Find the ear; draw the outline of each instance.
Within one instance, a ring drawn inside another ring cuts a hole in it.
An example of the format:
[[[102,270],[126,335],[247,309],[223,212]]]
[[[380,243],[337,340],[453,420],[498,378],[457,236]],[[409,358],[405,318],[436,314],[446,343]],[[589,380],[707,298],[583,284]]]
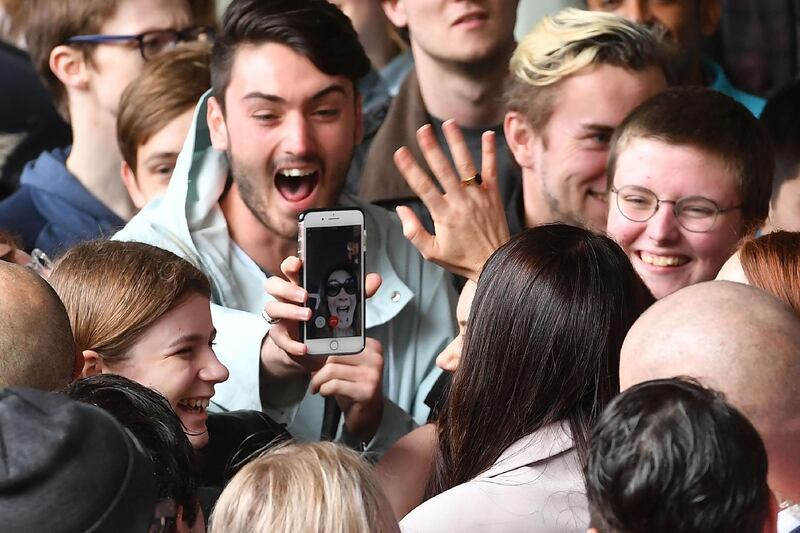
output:
[[[701,32],[704,37],[709,37],[715,33],[718,27],[721,16],[721,0],[703,0],[700,4],[699,8],[700,12],[698,13],[700,22],[700,26]]]
[[[137,209],[142,209],[146,203],[145,198],[140,189],[134,172],[124,159],[121,164],[120,174],[124,185],[130,197]]]
[[[89,78],[86,60],[82,51],[72,47],[64,45],[59,45],[52,50],[49,57],[49,65],[51,70],[58,79],[68,88],[83,90],[87,90],[89,86]]]
[[[225,151],[228,149],[228,134],[223,111],[219,102],[215,97],[210,97],[207,102],[207,123],[209,128],[212,145],[216,150]]]
[[[107,368],[103,360],[102,356],[93,350],[85,350],[82,352],[83,358],[83,368],[80,374],[82,378],[103,373]]]
[[[533,129],[528,119],[521,113],[514,111],[510,111],[505,115],[504,124],[504,133],[506,140],[508,146],[518,164],[524,169],[533,170],[536,164],[535,149],[536,144],[539,140],[539,136]]]
[[[381,0],[382,7],[386,16],[393,25],[399,28],[406,28],[408,25],[408,21],[404,3],[404,0]]]

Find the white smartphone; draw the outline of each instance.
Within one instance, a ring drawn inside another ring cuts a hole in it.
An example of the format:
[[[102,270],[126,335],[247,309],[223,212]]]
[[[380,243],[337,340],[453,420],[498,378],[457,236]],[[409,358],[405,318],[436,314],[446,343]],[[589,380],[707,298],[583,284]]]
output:
[[[303,262],[301,284],[308,292],[307,306],[313,311],[310,321],[301,323],[301,341],[307,346],[309,355],[337,355],[354,354],[363,351],[365,344],[365,300],[364,289],[365,247],[366,237],[363,212],[356,207],[330,210],[307,210],[300,215],[298,236],[299,254]]]

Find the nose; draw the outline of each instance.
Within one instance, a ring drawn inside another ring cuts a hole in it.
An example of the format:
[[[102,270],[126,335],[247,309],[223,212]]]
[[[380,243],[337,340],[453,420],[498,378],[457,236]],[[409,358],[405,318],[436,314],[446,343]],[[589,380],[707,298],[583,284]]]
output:
[[[288,154],[296,156],[303,156],[312,152],[313,140],[312,131],[307,119],[302,113],[296,113],[286,117],[284,125],[283,150]]]
[[[209,348],[206,355],[203,366],[198,374],[202,380],[216,384],[226,381],[229,376],[229,372],[226,366],[221,363],[212,349]]]
[[[450,373],[454,373],[456,370],[460,361],[461,343],[461,335],[459,335],[452,340],[436,358],[436,365],[443,370]]]
[[[623,7],[617,12],[622,16],[634,22],[642,24],[648,24],[652,22],[652,15],[649,6],[649,0],[628,0],[623,3]]]
[[[652,240],[658,244],[667,244],[674,242],[680,238],[680,227],[674,212],[674,204],[662,202],[658,207],[657,212],[647,222],[647,236]]]

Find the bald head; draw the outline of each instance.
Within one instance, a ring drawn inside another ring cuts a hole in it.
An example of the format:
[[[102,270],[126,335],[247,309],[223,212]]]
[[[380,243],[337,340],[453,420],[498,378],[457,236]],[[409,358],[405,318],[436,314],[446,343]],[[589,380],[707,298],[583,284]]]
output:
[[[64,307],[54,290],[39,276],[26,268],[6,262],[0,262],[0,387],[22,386],[46,390],[57,390],[67,385],[71,379],[75,365],[76,351],[68,317]]]
[[[745,414],[759,431],[766,445],[770,462],[770,482],[773,489],[796,501],[800,501],[800,455],[795,459],[795,450],[800,444],[800,318],[787,305],[760,289],[738,283],[715,281],[689,286],[659,301],[640,317],[628,333],[621,352],[620,375],[622,389],[647,380],[680,376],[694,377],[725,394],[728,400]]]

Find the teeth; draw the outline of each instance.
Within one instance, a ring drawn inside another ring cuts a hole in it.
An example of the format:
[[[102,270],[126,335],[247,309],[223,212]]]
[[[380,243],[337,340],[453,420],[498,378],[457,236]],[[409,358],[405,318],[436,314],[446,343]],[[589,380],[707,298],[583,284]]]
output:
[[[204,399],[194,399],[180,400],[179,405],[187,408],[196,410],[207,409],[210,402],[209,399]]]
[[[640,256],[643,262],[656,266],[667,266],[672,267],[684,265],[688,260],[682,257],[669,256],[653,255],[646,252],[640,252]]]
[[[301,177],[313,175],[315,171],[312,169],[307,169],[289,168],[287,169],[283,169],[279,171],[282,175],[289,177]]]

